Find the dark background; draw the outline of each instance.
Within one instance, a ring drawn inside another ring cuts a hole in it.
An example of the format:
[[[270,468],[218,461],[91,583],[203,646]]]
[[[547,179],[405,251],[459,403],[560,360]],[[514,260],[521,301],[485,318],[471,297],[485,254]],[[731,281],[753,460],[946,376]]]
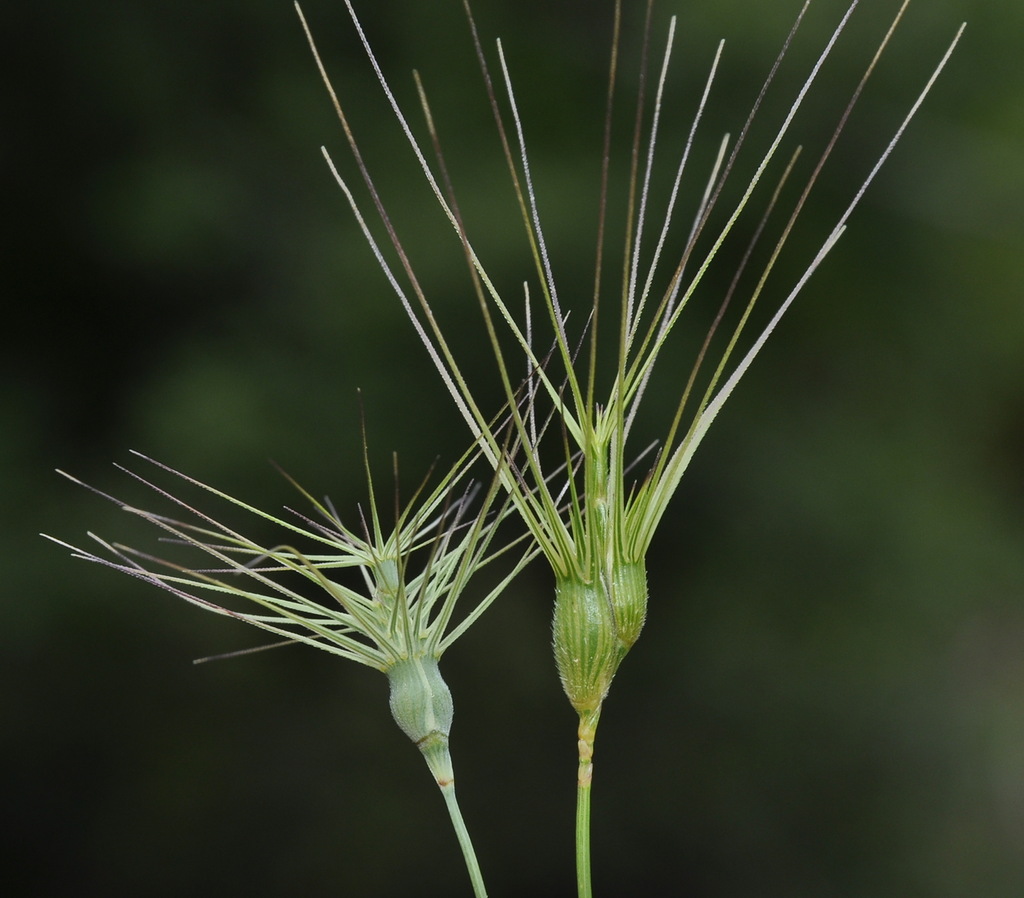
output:
[[[468,895],[441,800],[420,759],[389,718],[383,677],[316,652],[294,648],[193,668],[191,658],[259,644],[259,633],[210,617],[123,577],[72,560],[36,532],[82,541],[86,530],[145,545],[151,534],[117,509],[52,473],[58,466],[107,491],[133,493],[111,464],[138,448],[271,511],[294,499],[269,458],[349,515],[363,497],[357,389],[362,391],[374,463],[385,482],[390,451],[400,450],[403,489],[411,490],[437,456],[450,463],[468,438],[327,172],[318,146],[352,166],[288,2],[85,2],[8,8],[0,149],[6,215],[0,521],[4,536],[1,717],[5,892],[29,895]],[[848,201],[963,18],[970,22],[962,47],[834,250],[701,446],[652,548],[649,624],[611,691],[598,739],[594,805],[595,878],[600,895],[1013,897],[1024,893],[1024,286],[1020,271],[1024,198],[1023,5],[982,0],[930,0],[912,6],[762,303],[770,313]],[[444,659],[457,704],[453,746],[463,806],[493,895],[571,895],[576,726],[549,659],[550,575],[535,566]],[[487,45],[502,35],[519,92],[547,234],[565,302],[587,308],[610,2],[480,2],[475,10]],[[422,70],[478,249],[512,294],[531,271],[459,4],[404,1],[361,5],[367,28],[401,100],[415,113],[410,69]],[[460,251],[425,191],[338,1],[308,0],[306,14],[423,278],[468,362],[490,371]],[[672,11],[681,17],[661,165],[671,169],[718,37],[727,38],[723,67],[693,163],[688,209],[722,131],[737,131],[799,3],[664,3],[657,8],[656,45]],[[804,174],[897,4],[865,0],[785,147],[807,140]],[[844,5],[818,2],[765,109],[762,145]],[[661,434],[691,356],[666,357],[644,421],[648,439]],[[624,72],[634,77],[642,4],[626,2]],[[729,270],[726,263],[687,324],[698,335]]]

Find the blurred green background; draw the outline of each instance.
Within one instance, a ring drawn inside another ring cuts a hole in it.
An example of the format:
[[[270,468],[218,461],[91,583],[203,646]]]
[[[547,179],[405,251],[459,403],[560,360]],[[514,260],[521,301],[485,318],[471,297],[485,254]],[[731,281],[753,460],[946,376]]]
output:
[[[86,530],[145,546],[152,535],[114,507],[54,475],[57,466],[114,495],[140,496],[113,466],[137,448],[269,510],[294,500],[270,459],[350,516],[363,498],[357,389],[362,391],[374,463],[385,484],[391,450],[400,451],[403,490],[410,491],[436,457],[450,462],[468,439],[321,160],[321,143],[351,172],[351,163],[289,2],[83,2],[8,8],[1,149],[6,215],[0,519],[5,549],[0,704],[7,895],[467,895],[458,852],[423,762],[390,720],[382,676],[295,648],[194,668],[192,658],[259,644],[260,637],[118,575],[72,560],[36,532],[82,541]],[[762,302],[770,313],[841,212],[963,18],[970,22],[963,45],[851,224],[702,445],[652,549],[649,624],[608,700],[596,753],[594,853],[600,895],[1016,897],[1024,893],[1024,163],[1024,5],[983,0],[925,0],[911,7]],[[550,575],[535,566],[444,659],[457,704],[453,746],[464,808],[493,894],[570,895],[576,728],[549,659]],[[611,2],[479,0],[475,8],[486,45],[502,36],[516,81],[562,301],[587,308]],[[401,100],[415,111],[410,69],[422,71],[477,249],[511,292],[531,269],[458,2],[360,3],[366,27]],[[470,365],[489,370],[462,256],[422,185],[338,0],[307,0],[305,8],[328,66],[427,286]],[[680,22],[661,158],[663,173],[673,168],[718,37],[728,43],[684,199],[691,206],[721,132],[737,130],[800,4],[659,1],[656,46],[673,12]],[[864,0],[785,147],[807,140],[805,174],[897,3]],[[845,5],[822,0],[813,7],[740,166],[750,164]],[[645,440],[660,433],[729,266],[705,292],[647,407]],[[622,112],[624,139],[643,8],[628,0]]]

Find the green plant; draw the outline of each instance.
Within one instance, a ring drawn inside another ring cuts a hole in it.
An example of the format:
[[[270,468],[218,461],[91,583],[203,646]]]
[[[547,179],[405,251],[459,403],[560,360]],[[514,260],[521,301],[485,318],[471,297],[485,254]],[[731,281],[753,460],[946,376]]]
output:
[[[439,131],[418,75],[415,79],[435,161],[432,165],[387,80],[349,0],[345,2],[374,72],[468,264],[469,273],[517,436],[510,450],[493,429],[440,324],[426,289],[410,262],[304,20],[311,47],[395,261],[374,234],[352,189],[324,150],[328,162],[381,267],[434,362],[454,402],[552,570],[555,582],[554,653],[563,688],[578,716],[577,880],[580,897],[591,895],[589,832],[594,741],[605,697],[618,667],[639,637],[647,612],[646,554],[668,504],[705,433],[788,308],[845,230],[847,220],[932,86],[959,40],[959,31],[893,137],[774,314],[730,369],[730,362],[789,235],[862,90],[903,17],[909,1],[900,6],[790,212],[709,375],[700,381],[714,339],[797,160],[799,147],[781,172],[724,296],[647,470],[633,480],[629,474],[636,461],[627,445],[649,382],[679,320],[754,198],[817,75],[858,4],[853,1],[832,34],[731,208],[716,220],[725,187],[754,120],[810,4],[806,1],[731,150],[724,139],[681,251],[666,260],[680,183],[717,69],[721,44],[701,95],[654,247],[647,247],[653,169],[676,23],[672,20],[650,110],[641,89],[635,117],[621,271],[611,335],[614,363],[606,364],[601,341],[607,291],[604,282],[612,124],[622,17],[620,0],[616,2],[605,122],[604,163],[591,300],[568,324],[571,310],[561,299],[542,225],[540,193],[531,173],[523,120],[503,46],[496,44],[501,78],[493,77],[467,0],[463,2],[533,259],[533,281],[524,283],[524,314],[518,315],[475,251],[446,168]],[[501,340],[502,328],[529,368],[525,409],[513,372],[520,369]],[[653,0],[647,6],[641,85],[646,79]],[[506,123],[494,83],[502,84],[511,124]],[[547,355],[537,348],[536,319],[551,329],[540,339]],[[557,475],[545,461],[552,458],[564,475]]]
[[[620,78],[621,0],[614,6],[593,281],[584,290],[560,291],[542,223],[543,188],[533,178],[525,138],[529,114],[521,110],[503,46],[497,45],[498,78],[494,76],[467,1],[463,4],[533,260],[521,307],[502,292],[475,249],[447,170],[440,132],[418,74],[416,80],[427,136],[422,142],[399,105],[350,1],[344,0],[376,77],[467,264],[472,289],[502,388],[502,409],[496,419],[468,377],[386,206],[300,9],[300,18],[384,235],[380,235],[326,150],[325,157],[387,279],[403,306],[471,433],[473,447],[430,492],[422,488],[386,528],[370,481],[369,513],[360,531],[347,528],[330,505],[308,498],[325,522],[282,520],[159,464],[166,473],[317,546],[317,550],[261,545],[153,484],[156,492],[192,517],[188,522],[114,502],[164,531],[174,543],[214,559],[214,568],[197,567],[99,540],[109,557],[64,544],[77,556],[142,579],[202,608],[383,671],[390,679],[392,715],[422,752],[443,794],[478,897],[486,891],[456,800],[448,743],[452,699],[437,661],[533,557],[543,553],[554,576],[553,649],[562,686],[578,718],[576,861],[578,894],[592,895],[590,851],[591,788],[596,731],[613,677],[643,630],[648,600],[647,550],[697,447],[776,326],[846,229],[847,221],[952,53],[959,31],[877,162],[852,190],[850,202],[793,283],[777,291],[775,311],[748,339],[756,303],[773,284],[776,262],[870,75],[907,9],[903,2],[794,200],[787,200],[790,181],[799,170],[799,147],[782,163],[777,159],[803,102],[856,7],[852,2],[736,192],[730,193],[753,127],[810,3],[804,4],[736,139],[723,138],[697,204],[679,240],[678,199],[722,56],[719,45],[693,114],[660,222],[654,222],[653,180],[676,28],[672,20],[656,77],[649,76],[653,0],[648,1],[628,179],[623,186],[622,259],[618,282],[608,287],[612,137]],[[730,265],[730,279],[677,397],[674,411],[647,449],[635,449],[643,404],[661,359],[675,343],[682,318],[720,265]],[[473,574],[499,556],[509,561],[497,584],[456,624],[453,610]],[[472,465],[482,460],[494,474],[477,508],[465,485]],[[336,575],[349,567],[362,573],[364,590],[344,586]],[[759,207],[736,256],[724,249],[741,239],[739,225]],[[523,527],[503,542],[495,533],[517,520]],[[260,606],[256,614],[225,603],[234,599]],[[575,310],[562,298],[568,294],[589,298]],[[777,209],[788,201],[789,213],[776,225]],[[310,586],[330,599],[309,598]]]
[[[345,525],[329,501],[320,502],[293,483],[318,514],[319,520],[294,513],[294,521],[283,520],[136,452],[136,456],[188,485],[281,528],[290,542],[271,546],[259,543],[138,474],[121,468],[190,518],[188,522],[130,505],[96,490],[92,490],[164,532],[166,541],[214,566],[196,566],[91,536],[108,554],[102,556],[54,538],[79,558],[104,565],[158,587],[204,610],[248,623],[289,643],[302,643],[383,672],[389,680],[391,712],[397,724],[420,750],[444,798],[476,895],[486,895],[479,865],[455,795],[455,777],[448,745],[454,708],[451,693],[439,670],[440,657],[479,617],[536,552],[517,537],[495,549],[494,536],[508,510],[507,502],[495,508],[496,481],[477,504],[479,490],[465,480],[475,452],[466,455],[428,493],[423,485],[403,509],[396,506],[394,528],[388,529],[366,465],[370,505],[357,530]],[[454,613],[472,575],[511,550],[519,552],[498,582],[459,620]],[[346,584],[356,572],[363,588]],[[297,538],[310,548],[297,548]]]

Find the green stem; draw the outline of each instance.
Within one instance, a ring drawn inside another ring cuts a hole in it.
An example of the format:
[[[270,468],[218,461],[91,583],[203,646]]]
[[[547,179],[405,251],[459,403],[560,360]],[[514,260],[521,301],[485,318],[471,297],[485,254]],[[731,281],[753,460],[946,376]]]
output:
[[[579,711],[578,746],[579,757],[576,818],[576,863],[578,898],[592,898],[591,860],[590,855],[590,826],[591,786],[593,770],[593,748],[600,712],[600,706],[593,710]]]
[[[456,799],[454,782],[450,781],[444,784],[439,784],[444,799],[463,854],[474,892],[475,898],[486,898],[487,894],[480,869],[470,837]]]
[[[579,783],[577,793],[576,820],[576,850],[577,884],[579,898],[591,898],[592,894],[590,859],[589,831],[590,827],[590,800],[591,790],[590,786]]]

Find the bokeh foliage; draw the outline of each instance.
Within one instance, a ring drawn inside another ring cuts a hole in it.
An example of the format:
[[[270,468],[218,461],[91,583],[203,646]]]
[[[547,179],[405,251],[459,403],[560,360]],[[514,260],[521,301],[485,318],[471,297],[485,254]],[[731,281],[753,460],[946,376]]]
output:
[[[12,7],[2,154],[8,215],[0,526],[5,534],[2,726],[10,878],[37,895],[344,894],[371,896],[461,894],[463,873],[433,785],[389,717],[380,678],[299,648],[193,668],[190,658],[253,645],[254,635],[62,555],[35,535],[132,537],[139,525],[52,474],[55,465],[116,494],[125,490],[110,463],[134,447],[269,509],[295,500],[268,458],[346,511],[362,499],[358,388],[380,477],[398,449],[404,490],[412,490],[437,455],[451,462],[468,438],[321,163],[319,145],[346,153],[289,2],[210,3],[157,1]],[[1024,201],[1023,6],[982,0],[921,0],[912,10],[866,96],[776,281],[779,297],[887,138],[960,20],[970,27],[953,63],[842,239],[702,445],[651,554],[650,623],[606,710],[596,762],[594,875],[604,894],[651,894],[667,879],[680,895],[1017,896],[1024,888],[1024,281],[1019,270]],[[453,746],[466,815],[495,895],[570,892],[575,720],[561,697],[549,650],[550,583],[538,567],[503,598],[446,659],[456,704]],[[564,296],[588,300],[609,2],[478,2],[482,34],[503,37],[524,112],[545,225]],[[392,81],[411,104],[413,66],[423,73],[477,248],[512,289],[529,265],[458,4],[395,0],[360,10]],[[417,177],[339,3],[311,0],[304,6],[331,72],[434,297],[471,342],[479,333],[463,260]],[[717,38],[726,37],[726,58],[697,166],[743,117],[799,3],[658,3],[659,22],[680,15],[673,112],[682,135]],[[820,142],[897,3],[865,0],[796,133]],[[778,111],[844,4],[818,0],[769,109]],[[635,59],[641,4],[627,3],[628,60]],[[648,409],[653,431],[675,396],[670,381]]]

